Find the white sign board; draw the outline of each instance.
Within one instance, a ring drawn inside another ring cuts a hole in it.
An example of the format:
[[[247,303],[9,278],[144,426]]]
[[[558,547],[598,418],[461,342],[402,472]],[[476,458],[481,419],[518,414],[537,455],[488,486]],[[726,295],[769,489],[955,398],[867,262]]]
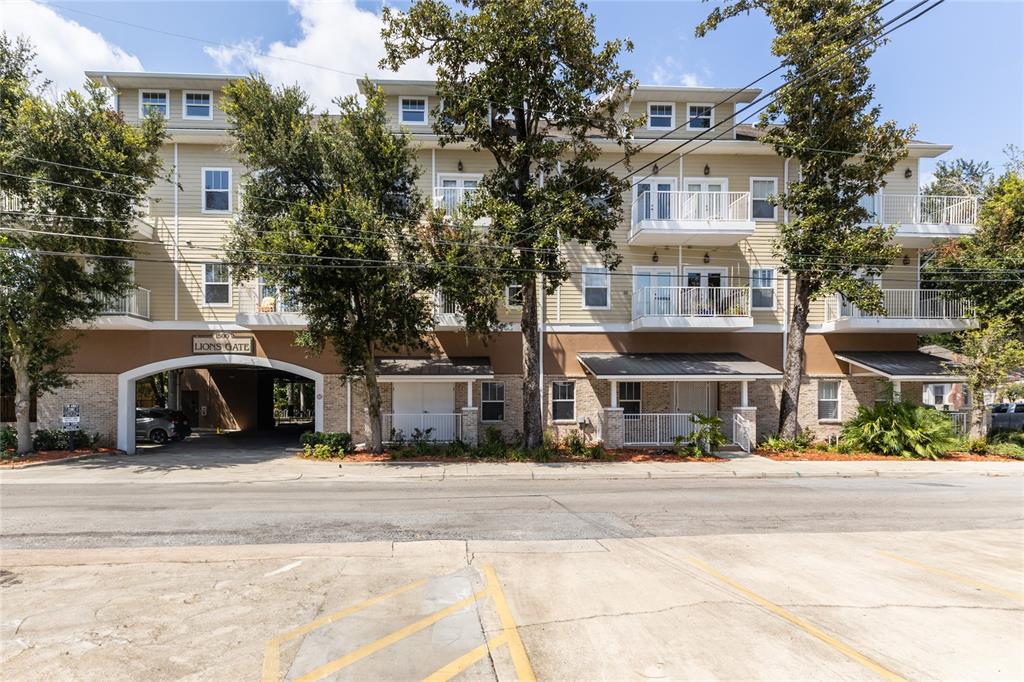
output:
[[[80,429],[80,404],[65,404],[63,408],[62,421],[64,430],[71,431],[76,431]]]
[[[192,336],[192,354],[254,354],[254,338],[250,336],[238,336],[228,333],[216,333],[210,336]]]

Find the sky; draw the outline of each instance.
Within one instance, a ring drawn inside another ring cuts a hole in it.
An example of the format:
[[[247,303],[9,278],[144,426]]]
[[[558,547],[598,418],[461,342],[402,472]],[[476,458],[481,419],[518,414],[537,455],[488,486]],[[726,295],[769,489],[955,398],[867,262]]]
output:
[[[317,103],[327,107],[335,96],[355,93],[355,74],[387,75],[376,66],[384,51],[379,37],[381,1],[341,0],[118,2],[0,0],[0,31],[27,36],[34,43],[40,68],[56,90],[81,86],[84,70],[226,73],[262,72],[270,81],[301,84]],[[1024,147],[1024,0],[950,0],[894,33],[871,61],[873,83],[884,117],[917,127],[916,138],[955,146],[944,158],[964,157],[989,162],[998,171],[1006,161],[1002,150],[1011,143]],[[760,13],[735,17],[706,38],[696,39],[692,30],[717,3],[690,1],[597,0],[590,3],[600,40],[630,37],[636,48],[619,60],[644,83],[741,87],[779,64],[770,49],[773,30]],[[430,78],[430,67],[423,62],[409,65],[397,77]],[[911,7],[911,2],[896,2],[882,10],[887,18]],[[781,82],[776,75],[756,84],[767,91]],[[407,0],[388,0],[388,7],[408,8]],[[931,164],[921,168],[926,182]]]

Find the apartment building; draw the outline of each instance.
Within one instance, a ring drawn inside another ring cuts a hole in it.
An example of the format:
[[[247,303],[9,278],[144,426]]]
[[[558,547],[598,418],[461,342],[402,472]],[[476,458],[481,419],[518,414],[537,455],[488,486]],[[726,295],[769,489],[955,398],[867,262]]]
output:
[[[647,115],[635,137],[652,141],[633,165],[657,161],[629,195],[616,237],[623,264],[610,273],[591,250],[571,242],[562,245],[575,274],[543,303],[543,401],[546,426],[562,434],[577,427],[612,446],[661,446],[690,431],[693,413],[720,415],[732,440],[747,449],[759,434],[776,431],[790,290],[771,249],[778,225],[787,217],[767,200],[800,172],[798,166],[757,141],[754,128],[741,125],[696,150],[693,144],[659,159],[683,140],[703,135],[759,95],[758,89],[639,86],[628,103],[628,113]],[[157,184],[136,233],[142,241],[135,267],[136,288],[84,331],[72,367],[77,385],[40,398],[40,424],[59,425],[63,405],[80,404],[82,424],[132,451],[137,382],[157,372],[171,371],[171,401],[197,415],[229,414],[236,425],[259,426],[274,422],[265,395],[270,377],[289,376],[316,384],[311,414],[317,430],[354,432],[358,442],[368,431],[363,386],[344,381],[333,356],[310,357],[292,341],[305,320],[283,295],[258,281],[236,284],[221,259],[229,222],[239,205],[245,170],[226,148],[230,138],[220,94],[231,78],[219,75],[89,72],[87,77],[116,91],[116,107],[131,122],[156,109],[167,118],[169,140],[161,153],[174,181]],[[977,214],[977,198],[921,196],[919,161],[949,152],[950,146],[914,140],[878,195],[866,201],[875,221],[897,225],[895,238],[903,251],[880,278],[887,315],[869,315],[835,295],[815,302],[809,333],[799,415],[801,425],[823,436],[835,433],[859,406],[884,398],[891,391],[920,401],[923,384],[955,382],[937,357],[918,352],[918,334],[960,329],[972,324],[970,304],[948,298],[922,280],[921,269],[936,241],[973,233]],[[379,359],[387,434],[430,428],[434,438],[473,440],[491,425],[509,434],[521,426],[521,343],[514,290],[509,292],[503,313],[510,327],[486,343],[463,332],[458,311],[437,297],[436,355]],[[492,158],[465,145],[439,146],[430,125],[437,98],[431,81],[379,80],[388,100],[391,123],[417,142],[423,193],[451,211],[475,191]],[[610,140],[600,163],[607,166],[622,156]]]

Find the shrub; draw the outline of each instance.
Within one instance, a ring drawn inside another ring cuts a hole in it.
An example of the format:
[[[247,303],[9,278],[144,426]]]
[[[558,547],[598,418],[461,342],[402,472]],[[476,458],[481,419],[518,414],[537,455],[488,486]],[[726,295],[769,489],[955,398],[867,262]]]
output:
[[[601,443],[596,443],[586,448],[586,455],[589,459],[599,461],[604,461],[612,459],[611,455],[607,451]]]
[[[562,445],[569,454],[574,457],[582,457],[586,455],[588,450],[587,441],[587,435],[578,429],[574,429],[565,435],[562,441]]]
[[[474,452],[475,456],[482,458],[497,459],[503,459],[507,457],[508,446],[505,441],[502,433],[500,429],[491,425],[485,430],[483,440],[478,446]]]
[[[1011,442],[1006,442],[1002,443],[995,443],[988,445],[987,454],[997,455],[1024,460],[1024,446]]]
[[[0,427],[0,455],[9,451],[17,450],[17,433],[15,428],[11,426]]]
[[[935,410],[905,402],[860,406],[855,417],[844,426],[841,437],[842,441],[855,449],[881,454],[935,459],[956,445],[956,439],[952,423],[945,415]]]
[[[675,439],[674,450],[679,456],[690,456],[698,458],[710,454],[727,442],[727,438],[722,429],[724,421],[717,417],[694,413],[693,418],[695,429],[688,437],[679,436]]]
[[[301,435],[300,440],[305,455],[313,458],[324,459],[335,457],[342,457],[355,451],[352,435],[346,432],[306,432]]]
[[[99,439],[99,433],[89,434],[83,431],[65,431],[61,429],[38,429],[33,435],[33,450],[73,450],[89,448],[93,448]]]

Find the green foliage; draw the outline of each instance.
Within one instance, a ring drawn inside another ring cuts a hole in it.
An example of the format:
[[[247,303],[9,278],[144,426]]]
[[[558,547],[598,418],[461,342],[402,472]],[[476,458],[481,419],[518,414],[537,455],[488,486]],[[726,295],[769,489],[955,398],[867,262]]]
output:
[[[93,448],[99,439],[99,434],[89,434],[83,431],[65,431],[61,429],[37,429],[33,435],[33,449],[37,451],[50,450],[59,450],[68,451],[82,449]]]
[[[517,0],[513,2],[460,1],[455,9],[441,0],[416,0],[406,13],[387,6],[383,11],[385,54],[380,66],[397,70],[409,61],[423,58],[436,69],[438,105],[430,119],[442,145],[463,144],[492,154],[496,167],[484,174],[477,197],[459,216],[435,216],[431,232],[448,240],[430,244],[434,261],[451,266],[442,270],[441,288],[463,313],[468,331],[485,333],[498,329],[503,287],[516,283],[522,287],[521,327],[524,344],[524,443],[530,450],[542,444],[538,351],[538,268],[546,273],[545,287],[549,293],[570,277],[569,265],[556,247],[567,240],[591,247],[610,268],[620,263],[612,233],[620,223],[622,198],[631,185],[627,174],[594,166],[602,151],[594,140],[597,135],[617,142],[627,157],[631,152],[631,131],[642,121],[621,111],[634,83],[633,75],[617,66],[619,53],[633,49],[628,41],[597,42],[594,19],[576,0]],[[486,216],[492,221],[484,234],[473,229],[474,219]],[[481,242],[473,247],[451,245],[456,242]],[[486,266],[472,271],[460,266]]]
[[[0,455],[16,449],[17,443],[17,436],[15,428],[9,425],[0,427]]]
[[[896,455],[907,457],[935,459],[956,445],[956,438],[951,421],[943,414],[935,410],[905,402],[896,402],[859,407],[856,416],[843,427],[841,440],[856,450],[886,455]]]
[[[982,396],[985,390],[993,390],[998,393],[1008,382],[1012,373],[1024,365],[1024,341],[1014,323],[1005,318],[982,319],[978,328],[965,330],[955,334],[959,353],[957,373],[964,375],[971,395]],[[984,435],[981,429],[985,407],[982,401],[978,400],[973,403],[971,432],[978,437]]]
[[[933,172],[933,180],[921,190],[922,194],[938,196],[980,196],[988,190],[993,180],[993,171],[989,162],[978,162],[962,158],[958,158],[950,162],[941,160],[937,162]]]
[[[428,294],[437,284],[432,268],[422,266],[426,252],[417,233],[426,205],[416,185],[419,174],[412,140],[389,129],[384,94],[364,81],[365,105],[354,96],[338,99],[339,116],[315,113],[306,94],[296,86],[275,88],[259,76],[234,81],[225,91],[224,106],[234,139],[234,149],[247,169],[242,209],[233,222],[228,251],[234,277],[239,281],[254,277],[258,268],[265,281],[290,293],[307,319],[307,328],[297,336],[300,344],[319,354],[329,345],[337,355],[345,377],[366,379],[371,427],[370,450],[382,451],[381,402],[374,359],[375,351],[402,352],[422,347],[433,326],[433,313]],[[297,259],[309,267],[294,267]]]
[[[722,428],[724,423],[722,419],[714,416],[710,416],[694,412],[693,419],[696,428],[687,436],[677,436],[673,447],[675,452],[680,456],[686,456],[698,458],[711,454],[725,444],[728,440]]]
[[[798,452],[806,450],[815,445],[813,432],[806,429],[791,439],[782,437],[777,434],[772,434],[764,438],[759,446],[760,449],[770,453],[791,452]]]
[[[52,233],[0,233],[0,325],[2,361],[16,377],[19,450],[26,451],[32,446],[28,419],[29,393],[41,394],[67,383],[63,364],[73,350],[74,335],[67,332],[77,322],[91,322],[108,306],[110,298],[125,293],[131,287],[132,225],[141,215],[141,206],[160,169],[159,150],[165,138],[163,121],[153,116],[134,126],[111,112],[107,90],[94,85],[52,96],[44,84],[36,84],[40,72],[34,67],[35,55],[29,43],[0,34],[0,169],[0,192],[19,202],[21,215],[5,217],[5,226]],[[88,235],[96,239],[67,237],[64,233]]]
[[[581,457],[586,454],[588,446],[588,438],[583,432],[577,429],[573,429],[566,434],[562,440],[562,447],[567,451],[570,456],[577,457]]]
[[[310,431],[302,434],[300,440],[305,456],[316,458],[324,458],[343,457],[355,451],[355,446],[351,434],[344,432],[316,432]]]

